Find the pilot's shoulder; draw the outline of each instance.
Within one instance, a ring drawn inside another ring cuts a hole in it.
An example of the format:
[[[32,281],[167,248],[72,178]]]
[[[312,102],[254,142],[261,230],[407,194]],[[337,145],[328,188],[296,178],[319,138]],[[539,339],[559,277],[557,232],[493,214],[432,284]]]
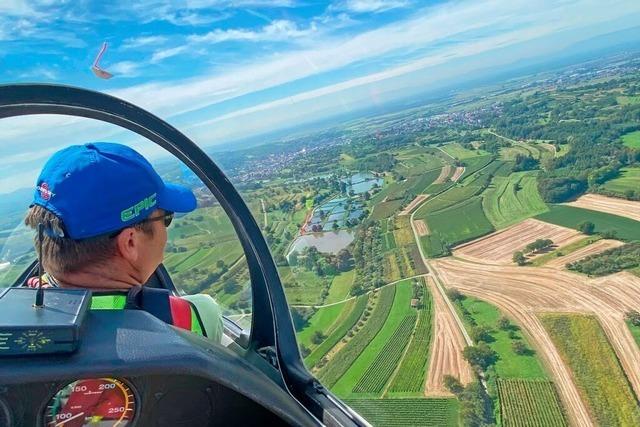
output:
[[[196,294],[192,295],[186,295],[181,297],[192,304],[196,310],[205,329],[207,337],[217,342],[220,342],[223,330],[222,313],[219,305],[210,295],[204,294]]]

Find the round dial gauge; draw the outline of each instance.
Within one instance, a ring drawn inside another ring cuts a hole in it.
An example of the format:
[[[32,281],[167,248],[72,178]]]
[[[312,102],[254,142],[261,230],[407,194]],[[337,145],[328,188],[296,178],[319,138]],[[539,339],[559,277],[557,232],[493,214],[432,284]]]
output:
[[[71,383],[59,390],[49,401],[45,410],[45,427],[79,427],[83,426],[122,427],[130,425],[136,412],[136,403],[134,393],[128,385],[118,379],[110,378],[96,378],[79,380]]]

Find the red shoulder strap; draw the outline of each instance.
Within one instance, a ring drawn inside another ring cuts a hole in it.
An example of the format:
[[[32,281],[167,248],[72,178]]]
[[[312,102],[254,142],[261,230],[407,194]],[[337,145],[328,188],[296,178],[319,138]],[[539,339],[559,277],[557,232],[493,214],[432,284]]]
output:
[[[188,301],[178,297],[170,296],[169,299],[171,312],[174,326],[190,331],[191,331],[192,320],[191,317],[191,307]]]

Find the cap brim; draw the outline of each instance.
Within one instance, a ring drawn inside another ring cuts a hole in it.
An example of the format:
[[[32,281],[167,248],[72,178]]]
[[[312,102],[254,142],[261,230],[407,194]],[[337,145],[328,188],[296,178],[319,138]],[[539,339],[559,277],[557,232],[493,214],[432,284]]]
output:
[[[197,201],[192,191],[188,188],[184,186],[175,184],[165,183],[164,189],[158,198],[159,200],[158,207],[167,211],[185,213],[195,210],[197,206]]]

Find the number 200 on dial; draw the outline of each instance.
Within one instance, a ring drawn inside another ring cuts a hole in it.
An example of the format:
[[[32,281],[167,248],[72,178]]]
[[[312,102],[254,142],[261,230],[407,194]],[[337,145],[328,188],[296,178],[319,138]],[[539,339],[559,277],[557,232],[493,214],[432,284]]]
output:
[[[77,427],[88,426],[111,427],[124,427],[130,425],[136,411],[136,404],[134,394],[129,386],[120,380],[112,378],[94,378],[74,381],[61,389],[51,398],[45,410],[45,427]]]

